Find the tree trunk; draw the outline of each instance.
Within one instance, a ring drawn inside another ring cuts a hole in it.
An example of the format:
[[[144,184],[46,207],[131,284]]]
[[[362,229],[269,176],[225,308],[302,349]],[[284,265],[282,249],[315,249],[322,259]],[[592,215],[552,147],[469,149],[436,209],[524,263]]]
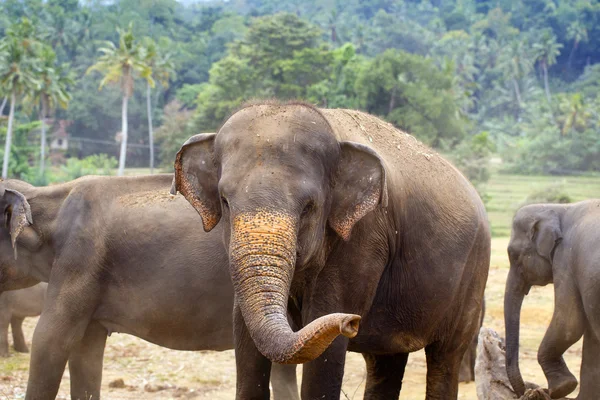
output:
[[[390,114],[393,110],[395,106],[396,98],[396,90],[397,89],[393,88],[391,94],[391,96],[388,108],[388,114]]]
[[[517,118],[521,109],[521,97],[519,87],[517,81],[513,77],[512,81],[515,92],[515,94],[517,102]]]
[[[128,96],[124,94],[122,105],[122,131],[121,129],[122,138],[120,150],[118,176],[123,176],[125,167],[126,157],[127,144],[128,132],[127,109],[128,101]]]
[[[16,95],[14,89],[11,94],[9,117],[7,131],[6,139],[4,156],[2,174],[2,179],[7,179],[8,173],[8,167],[10,155],[12,137],[12,133],[14,116],[14,111],[16,99]]]
[[[7,102],[8,96],[5,96],[0,106],[0,116],[4,115],[3,114],[4,109]]]
[[[579,40],[574,40],[574,43],[571,51],[568,58],[567,68],[570,72],[571,69],[572,61],[575,53],[578,47],[579,42],[577,41]]]
[[[44,176],[45,164],[45,158],[46,136],[46,126],[45,119],[47,115],[47,103],[43,98],[41,101],[42,105],[41,120],[41,133],[40,156],[40,176]]]
[[[153,135],[152,113],[151,108],[151,88],[149,83],[147,83],[147,110],[148,122],[149,136],[150,158],[150,174],[153,174],[154,166],[154,158]]]
[[[546,63],[544,62],[542,65],[544,81],[545,91],[548,103],[551,105],[551,95],[549,87],[548,78],[548,71]]]

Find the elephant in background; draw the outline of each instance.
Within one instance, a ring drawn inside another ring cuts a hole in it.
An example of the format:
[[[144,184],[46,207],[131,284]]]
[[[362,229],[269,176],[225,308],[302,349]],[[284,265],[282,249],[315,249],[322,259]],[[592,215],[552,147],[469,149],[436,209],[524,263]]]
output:
[[[9,353],[8,334],[9,324],[12,328],[13,344],[15,351],[25,353],[29,352],[22,329],[23,318],[39,316],[43,309],[47,286],[47,283],[40,283],[36,285],[28,288],[0,293],[0,357],[8,357]]]
[[[84,177],[71,182],[47,187],[35,187],[18,180],[0,180],[0,206],[4,212],[7,224],[0,227],[0,291],[24,288],[41,281],[48,282],[45,306],[34,333],[26,400],[55,399],[68,359],[72,399],[96,400],[100,398],[104,348],[107,336],[113,333],[127,333],[164,347],[179,350],[225,350],[233,348],[233,290],[228,271],[227,253],[222,243],[223,230],[219,227],[206,234],[195,221],[196,211],[181,197],[168,194],[173,174],[137,177]],[[298,399],[295,366],[275,365],[272,380],[275,397],[279,399]]]
[[[538,360],[547,379],[551,398],[561,398],[572,392],[578,384],[577,379],[569,370],[563,359],[563,353],[583,336],[583,344],[579,399],[585,400],[597,398],[600,390],[600,310],[598,306],[600,298],[600,200],[589,200],[566,205],[546,204],[528,205],[518,210],[514,218],[511,237],[508,247],[510,269],[506,285],[504,304],[506,335],[506,369],[511,384],[517,394],[523,395],[525,388],[518,364],[520,315],[522,302],[532,286],[543,286],[554,283],[555,307],[552,319],[538,351]]]
[[[303,363],[302,399],[340,398],[346,350],[362,353],[368,368],[365,398],[398,398],[409,353],[425,348],[427,359],[427,399],[457,399],[459,364],[479,328],[490,254],[490,233],[484,206],[471,184],[448,162],[404,132],[377,118],[358,111],[319,109],[304,103],[261,102],[244,106],[227,120],[216,134],[200,134],[188,139],[176,156],[173,192],[180,191],[197,211],[206,232],[222,224],[235,294],[234,329],[237,371],[237,398],[242,399],[264,399],[269,396],[268,382],[270,363]],[[295,331],[288,325],[287,310],[301,330]]]

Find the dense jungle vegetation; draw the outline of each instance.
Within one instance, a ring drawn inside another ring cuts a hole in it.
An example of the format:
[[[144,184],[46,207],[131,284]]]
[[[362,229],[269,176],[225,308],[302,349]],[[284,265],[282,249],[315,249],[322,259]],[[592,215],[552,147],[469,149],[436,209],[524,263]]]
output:
[[[475,184],[488,180],[488,160],[493,153],[503,158],[502,169],[523,174],[579,174],[600,169],[600,1],[586,0],[234,0],[208,1],[142,0],[6,0],[0,3],[0,65],[1,137],[10,136],[10,159],[6,156],[3,174],[45,184],[56,179],[56,169],[43,168],[48,159],[46,128],[52,133],[61,125],[80,146],[70,146],[62,159],[54,155],[50,161],[67,177],[116,167],[121,145],[120,167],[148,167],[150,138],[155,135],[156,163],[168,170],[181,143],[193,133],[213,131],[233,109],[249,98],[299,98],[324,107],[358,108],[380,116],[453,159]]]

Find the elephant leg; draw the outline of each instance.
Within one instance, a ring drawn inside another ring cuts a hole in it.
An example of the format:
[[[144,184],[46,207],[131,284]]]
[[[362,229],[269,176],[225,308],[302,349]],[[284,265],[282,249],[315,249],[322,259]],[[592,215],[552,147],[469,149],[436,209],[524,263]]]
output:
[[[367,378],[364,399],[374,400],[385,399],[397,399],[400,393],[406,364],[408,359],[408,353],[401,353],[390,355],[383,355],[363,354],[366,363],[367,373]]]
[[[0,357],[4,358],[9,356],[8,332],[10,321],[10,314],[7,312],[3,312],[3,310],[0,310]]]
[[[27,353],[29,352],[28,346],[27,346],[22,328],[22,324],[24,320],[24,318],[13,317],[11,320],[11,324],[13,340],[13,346],[16,352]]]
[[[74,346],[78,344],[82,339],[90,322],[91,316],[98,303],[100,295],[96,276],[92,274],[81,274],[74,276],[63,277],[58,273],[52,277],[61,282],[49,285],[44,309],[34,332],[27,390],[25,400],[37,400],[54,399],[57,394],[67,361]],[[55,263],[53,274],[58,268]]]
[[[562,356],[566,350],[580,339],[584,332],[584,320],[581,315],[582,311],[578,304],[578,296],[572,295],[556,297],[555,310],[552,319],[543,339],[538,351],[538,361],[547,379],[548,383],[549,392],[552,398],[558,398],[565,397],[575,389],[578,383],[576,378],[569,370]]]
[[[296,365],[286,365],[273,363],[271,369],[271,383],[273,391],[273,398],[276,400],[282,400],[286,399],[293,400],[300,400],[297,382]]]
[[[107,335],[106,329],[97,321],[91,321],[87,328],[81,341],[73,346],[69,358],[69,367],[71,387],[71,400],[95,400],[100,399],[101,382],[102,378],[103,357]]]
[[[236,368],[236,399],[241,400],[268,400],[270,396],[269,384],[271,367],[271,362],[258,351],[250,335],[240,311],[237,301],[234,306],[234,337]]]
[[[303,364],[303,368],[301,394],[301,398],[306,400],[319,399],[339,399],[343,378],[346,354],[349,339],[343,336],[338,336],[321,356],[310,362]]]
[[[457,349],[450,350],[440,342],[436,342],[425,346],[427,366],[426,391],[426,400],[457,399],[458,391],[458,371],[464,352]]]
[[[598,363],[598,356],[600,353],[600,341],[591,329],[588,329],[584,334],[583,340],[582,359],[580,378],[581,380],[580,391],[577,399],[582,400],[596,398],[600,392],[600,363]]]

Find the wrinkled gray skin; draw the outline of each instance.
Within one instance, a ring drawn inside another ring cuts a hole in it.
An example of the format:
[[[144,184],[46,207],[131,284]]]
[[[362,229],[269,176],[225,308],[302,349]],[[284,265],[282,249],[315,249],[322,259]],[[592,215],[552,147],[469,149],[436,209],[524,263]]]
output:
[[[478,341],[479,335],[478,332],[474,335],[471,345],[464,354],[461,363],[459,371],[459,382],[470,382],[475,380],[475,367],[477,356],[478,348],[479,350]],[[484,320],[485,314],[485,299],[482,306],[480,318],[479,328],[481,329]]]
[[[34,333],[26,400],[55,399],[67,360],[69,360],[72,399],[98,399],[100,395],[103,355],[107,334],[116,332],[130,334],[161,346],[179,350],[224,350],[233,348],[232,320],[233,294],[220,227],[206,234],[195,221],[197,214],[182,197],[168,195],[173,175],[156,175],[141,177],[86,177],[64,184],[38,188],[17,180],[0,181],[0,206],[4,211],[8,226],[0,228],[0,291],[29,286],[41,281],[48,282],[47,301]],[[298,398],[294,368],[274,368],[273,386],[279,399]],[[14,257],[11,237],[16,240],[17,261]]]
[[[565,397],[577,387],[577,380],[565,365],[563,353],[583,336],[582,362],[580,375],[581,383],[578,399],[584,400],[597,398],[600,391],[600,311],[598,304],[600,297],[600,200],[590,200],[567,205],[530,205],[522,208],[515,214],[508,252],[511,265],[505,292],[505,312],[507,373],[516,394],[523,395],[524,387],[518,364],[520,311],[524,297],[532,286],[543,286],[554,283],[555,307],[552,319],[538,351],[538,360],[547,378],[551,398]]]
[[[18,352],[25,353],[29,352],[22,329],[23,320],[27,317],[34,317],[40,315],[43,308],[47,285],[46,283],[40,283],[36,285],[28,288],[0,293],[0,357],[8,357],[9,353],[8,334],[8,328],[11,324],[14,350]]]
[[[204,228],[209,231],[222,219],[236,299],[234,314],[238,399],[267,399],[269,394],[267,383],[271,362],[303,364],[302,399],[339,399],[347,350],[362,353],[367,364],[366,399],[391,399],[399,396],[408,353],[425,348],[427,356],[427,399],[457,399],[459,365],[479,326],[485,284],[489,268],[490,236],[485,210],[477,192],[453,166],[414,139],[374,116],[351,110],[318,110],[308,105],[267,103],[247,106],[230,117],[216,134],[198,134],[186,142],[176,157],[174,190],[181,192],[200,214]],[[286,321],[287,309],[302,329],[294,332]]]

